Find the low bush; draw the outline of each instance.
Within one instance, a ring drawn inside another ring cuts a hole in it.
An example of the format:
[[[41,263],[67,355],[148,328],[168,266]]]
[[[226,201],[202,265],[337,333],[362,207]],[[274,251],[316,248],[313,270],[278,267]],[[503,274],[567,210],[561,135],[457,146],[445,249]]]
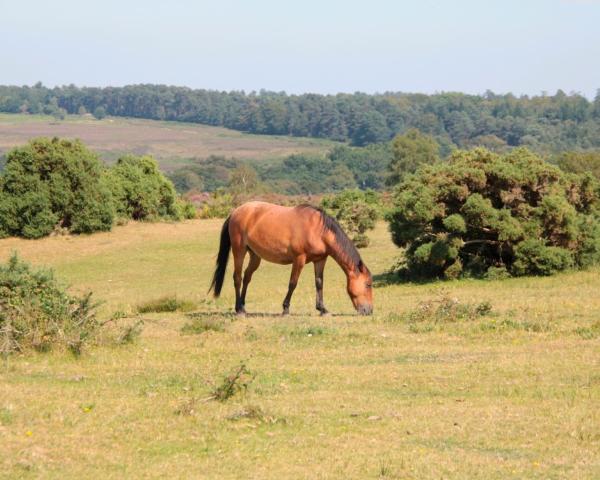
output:
[[[468,151],[455,151],[448,161],[421,168],[397,187],[394,194],[394,208],[388,215],[393,242],[406,249],[406,272],[410,278],[455,278],[461,276],[494,277],[505,271],[512,275],[549,275],[572,267],[583,268],[600,261],[600,183],[590,174],[567,174],[524,148],[516,149],[502,156],[481,148]]]
[[[155,220],[164,218],[168,219],[179,220],[183,218],[182,207],[172,182],[160,172],[157,161],[149,156],[141,156],[127,155],[120,158],[115,166],[107,171],[107,181],[110,186],[116,211],[118,216],[138,220]]]
[[[91,292],[80,297],[69,294],[55,277],[51,269],[35,269],[14,254],[6,264],[0,265],[0,350],[5,354],[22,351],[31,348],[41,351],[47,351],[57,346],[67,348],[76,354],[81,353],[82,348],[92,340],[99,326],[95,314],[96,304],[91,301]]]
[[[74,233],[87,233],[110,230],[114,216],[114,211],[111,193],[104,181],[104,169],[97,155],[86,148],[81,142],[57,139],[39,138],[24,146],[16,148],[8,153],[6,165],[0,181],[0,236],[19,236],[27,238],[38,238],[48,235],[58,226]]]

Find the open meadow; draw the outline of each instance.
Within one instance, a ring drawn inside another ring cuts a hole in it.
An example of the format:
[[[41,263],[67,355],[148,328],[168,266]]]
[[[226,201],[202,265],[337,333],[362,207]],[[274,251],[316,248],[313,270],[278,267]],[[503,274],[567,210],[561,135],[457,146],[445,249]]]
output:
[[[266,135],[252,135],[224,128],[190,123],[161,121],[131,118],[113,117],[98,120],[90,116],[69,115],[62,121],[46,115],[27,115],[0,113],[0,155],[15,147],[26,143],[32,138],[42,136],[50,137],[77,138],[81,140],[108,162],[114,162],[119,156],[129,153],[140,155],[146,154],[152,155],[158,160],[162,170],[167,171],[186,164],[193,158],[203,159],[211,155],[217,155],[242,159],[265,160],[282,157],[296,153],[325,153],[335,142],[319,139]]]
[[[290,317],[279,317],[290,269],[263,262],[250,285],[245,319],[232,316],[233,294],[230,264],[222,298],[214,301],[207,296],[222,220],[196,220],[179,223],[133,223],[90,236],[57,236],[36,240],[0,239],[0,257],[3,263],[14,249],[35,265],[49,265],[79,293],[91,289],[104,302],[98,311],[101,321],[120,311],[130,316],[107,326],[109,333],[136,322],[136,305],[172,294],[195,305],[188,313],[143,313],[143,331],[132,343],[117,345],[106,341],[87,349],[80,358],[61,351],[10,356],[0,364],[0,478],[357,478],[600,479],[600,269],[548,277],[485,281],[468,280],[422,284],[392,284],[384,274],[399,254],[382,222],[372,234],[372,245],[361,253],[376,278],[374,316],[357,317],[345,292],[345,278],[330,258],[325,273],[325,302],[333,316],[317,316],[312,266],[306,266],[293,298]],[[246,388],[221,402],[211,398],[226,376],[244,363]],[[463,316],[441,311],[454,305],[469,307],[478,314]],[[98,148],[89,137],[83,140]]]

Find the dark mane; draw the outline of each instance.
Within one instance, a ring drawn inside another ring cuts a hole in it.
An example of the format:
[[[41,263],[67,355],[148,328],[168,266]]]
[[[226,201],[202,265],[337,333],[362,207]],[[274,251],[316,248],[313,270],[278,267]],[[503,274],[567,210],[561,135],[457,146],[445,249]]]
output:
[[[352,263],[355,271],[358,271],[363,263],[359,253],[355,246],[339,224],[336,219],[327,214],[320,208],[307,204],[303,204],[296,207],[302,209],[310,209],[319,213],[321,218],[323,229],[332,232],[344,258]]]

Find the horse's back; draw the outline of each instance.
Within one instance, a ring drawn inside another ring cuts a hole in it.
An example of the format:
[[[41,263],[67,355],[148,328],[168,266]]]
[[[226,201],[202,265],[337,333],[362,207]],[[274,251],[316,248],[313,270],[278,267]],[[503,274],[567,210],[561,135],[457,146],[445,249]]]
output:
[[[291,263],[297,255],[307,254],[311,258],[316,250],[318,255],[325,252],[320,237],[320,213],[315,209],[308,207],[288,207],[257,201],[246,203],[235,209],[230,218],[230,233],[234,244],[238,242],[244,244],[267,261],[286,264]]]

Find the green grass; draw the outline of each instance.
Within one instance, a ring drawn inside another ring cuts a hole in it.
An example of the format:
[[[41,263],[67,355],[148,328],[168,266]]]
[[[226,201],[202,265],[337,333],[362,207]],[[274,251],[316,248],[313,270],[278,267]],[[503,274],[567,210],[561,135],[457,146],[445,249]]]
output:
[[[193,312],[144,313],[144,328],[132,344],[96,346],[78,358],[60,352],[12,356],[0,365],[0,478],[367,478],[592,479],[600,477],[600,339],[598,334],[600,270],[570,273],[547,278],[443,282],[421,285],[384,283],[375,289],[375,315],[370,318],[356,316],[346,295],[343,275],[333,261],[326,266],[325,301],[333,316],[321,318],[314,309],[313,271],[308,265],[293,298],[290,317],[279,317],[290,269],[262,262],[249,289],[246,318],[232,316],[233,295],[229,269],[221,300],[207,298],[221,222],[212,220],[167,224],[132,224],[92,236],[54,237],[36,241],[0,240],[0,257],[4,261],[15,248],[30,262],[50,265],[79,292],[91,288],[104,303],[99,314],[108,319],[115,311],[132,312],[142,303],[166,297],[185,298],[197,306]],[[476,306],[489,301],[492,310],[484,314],[437,318],[437,308],[433,317],[411,322],[411,311],[442,298],[457,299],[459,305]],[[361,253],[374,274],[384,273],[397,254],[382,223],[372,235],[372,245]],[[252,381],[221,402],[209,398],[242,363],[252,375]]]
[[[0,155],[14,147],[26,143],[31,138],[39,136],[55,136],[80,139],[110,164],[125,153],[150,154],[156,157],[162,169],[168,171],[188,164],[195,158],[203,159],[211,155],[219,155],[257,161],[269,161],[295,153],[325,153],[338,143],[329,140],[321,139],[249,134],[223,128],[190,123],[161,121],[116,117],[110,117],[100,120],[87,116],[69,115],[62,121],[46,115],[29,115],[0,113]]]

